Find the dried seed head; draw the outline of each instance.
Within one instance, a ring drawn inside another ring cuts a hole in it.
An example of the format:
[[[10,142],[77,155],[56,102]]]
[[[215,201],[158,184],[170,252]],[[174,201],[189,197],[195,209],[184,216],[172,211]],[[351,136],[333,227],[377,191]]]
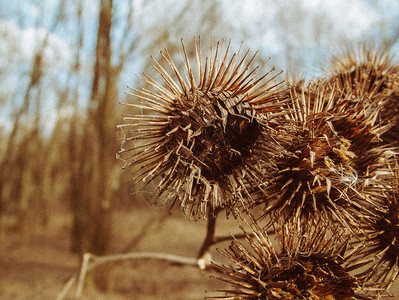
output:
[[[390,125],[389,129],[382,137],[383,141],[389,144],[393,144],[398,147],[399,135],[399,73],[391,76],[393,84],[387,92],[385,92],[389,95],[385,97],[385,101],[383,103],[383,107],[381,113],[381,119],[383,124],[385,123]]]
[[[183,43],[185,77],[177,68],[168,52],[161,52],[162,56],[172,69],[175,79],[156,61],[155,69],[162,76],[164,86],[146,75],[142,78],[151,85],[152,90],[142,89],[130,93],[138,98],[140,104],[126,104],[144,109],[146,114],[128,115],[124,118],[127,123],[119,126],[124,136],[120,157],[130,166],[138,167],[135,179],[142,182],[157,181],[154,193],[155,201],[164,204],[178,202],[183,210],[194,218],[205,217],[209,208],[226,207],[233,211],[239,205],[246,205],[250,199],[247,189],[260,183],[260,174],[256,166],[261,158],[256,152],[257,145],[262,138],[262,122],[266,117],[280,110],[284,88],[281,81],[276,83],[275,79],[280,73],[269,78],[268,75],[273,72],[273,68],[258,78],[259,67],[250,67],[255,55],[249,58],[249,50],[240,57],[240,50],[230,56],[230,42],[224,52],[224,43],[218,43],[215,49],[211,49],[210,55],[203,60],[201,43],[194,40],[197,62],[198,76],[195,76]],[[257,114],[262,110],[262,115]]]
[[[220,252],[234,263],[236,267],[229,267],[221,265],[214,265],[221,275],[217,278],[233,285],[236,289],[219,291],[225,294],[218,297],[210,297],[206,299],[262,299],[266,300],[289,299],[328,299],[333,300],[366,299],[376,299],[365,297],[376,293],[371,289],[366,289],[355,277],[351,276],[345,266],[345,262],[348,257],[346,253],[346,242],[341,239],[340,233],[336,232],[331,235],[322,224],[315,226],[307,226],[302,232],[297,225],[293,226],[286,223],[277,233],[278,246],[273,246],[270,237],[255,222],[251,227],[251,232],[244,231],[249,248],[238,240],[234,240],[229,248]]]
[[[379,208],[378,214],[365,224],[365,230],[366,234],[363,243],[366,245],[351,259],[351,263],[361,264],[367,266],[357,276],[366,281],[380,283],[388,287],[398,277],[399,271],[399,208],[398,204],[399,186],[399,162],[396,158],[390,159],[394,161],[378,168],[371,174],[372,178],[378,178],[378,185],[374,183],[374,188],[380,194],[380,198],[386,201]]]
[[[330,65],[326,69],[332,79],[336,80],[340,88],[356,96],[360,96],[367,95],[371,97],[386,90],[391,88],[392,80],[391,75],[398,73],[399,68],[393,64],[393,58],[388,48],[384,46],[377,47],[375,46],[369,46],[362,43],[359,47],[347,48],[343,49],[340,54],[332,57]]]
[[[397,83],[399,67],[394,61],[389,49],[383,46],[377,47],[370,47],[364,44],[359,47],[352,49],[348,48],[343,50],[340,54],[331,59],[331,65],[327,68],[331,81],[335,81],[340,89],[345,93],[353,95],[354,98],[367,96],[370,99],[374,109],[380,109],[379,119],[383,125],[388,125],[393,128],[383,135],[384,142],[396,142],[399,137],[399,87]]]
[[[347,99],[338,97],[334,86],[321,82],[298,95],[294,93],[291,99],[291,113],[286,115],[286,119],[281,121],[281,129],[276,128],[275,138],[281,147],[279,154],[271,158],[272,163],[264,166],[269,185],[265,189],[265,196],[258,199],[258,203],[264,203],[268,206],[264,211],[264,216],[273,215],[272,222],[281,215],[286,219],[293,218],[299,222],[307,223],[311,219],[321,219],[325,222],[337,221],[342,225],[354,231],[359,225],[360,220],[368,214],[368,207],[377,205],[367,196],[359,192],[363,184],[359,176],[364,174],[357,169],[359,156],[366,151],[356,141],[369,138],[368,145],[372,142],[374,128],[371,115],[366,117],[356,110],[356,106],[350,109],[346,108]],[[363,127],[368,130],[357,131]]]

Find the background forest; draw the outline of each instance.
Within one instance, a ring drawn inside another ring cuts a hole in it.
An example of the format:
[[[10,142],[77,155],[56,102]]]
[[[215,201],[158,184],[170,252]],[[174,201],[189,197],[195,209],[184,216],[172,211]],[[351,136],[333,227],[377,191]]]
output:
[[[180,220],[178,211],[169,219],[167,209],[148,208],[145,195],[138,192],[131,182],[129,171],[122,170],[122,164],[114,155],[120,148],[116,128],[124,111],[118,102],[126,102],[126,86],[140,88],[144,82],[133,75],[144,73],[154,76],[152,55],[158,58],[160,50],[167,48],[171,55],[178,57],[181,37],[189,45],[194,37],[200,35],[205,45],[213,40],[231,39],[233,47],[244,41],[244,47],[259,52],[257,59],[260,64],[271,58],[269,65],[285,71],[282,76],[308,79],[317,76],[340,47],[365,42],[389,45],[395,51],[399,45],[399,1],[389,0],[324,1],[316,0],[277,1],[273,0],[251,1],[205,0],[181,1],[103,0],[99,1],[83,0],[8,1],[2,0],[0,8],[0,199],[0,299],[40,299],[55,298],[70,274],[78,268],[82,253],[90,252],[98,255],[136,250],[159,251],[194,256],[205,232],[205,223]],[[131,299],[131,295],[140,295],[140,299],[168,299],[159,295],[179,290],[181,295],[169,299],[198,299],[209,286],[207,274],[193,275],[189,271],[173,269],[164,276],[177,272],[183,280],[165,286],[164,279],[158,278],[150,285],[138,274],[130,274],[124,283],[105,284],[112,294],[111,299]],[[106,294],[93,291],[86,297],[98,299]],[[151,279],[162,266],[149,265],[154,268]],[[123,277],[120,273],[114,272],[114,282]],[[220,226],[229,233],[227,221]],[[146,266],[134,265],[139,269]]]

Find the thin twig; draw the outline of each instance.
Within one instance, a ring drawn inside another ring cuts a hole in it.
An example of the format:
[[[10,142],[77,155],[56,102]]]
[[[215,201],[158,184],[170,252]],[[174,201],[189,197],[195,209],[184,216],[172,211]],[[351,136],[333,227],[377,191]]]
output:
[[[246,237],[244,234],[232,234],[230,235],[220,236],[216,236],[214,239],[214,243],[212,244],[222,243],[220,242],[230,241],[236,239],[242,239]]]
[[[81,295],[83,290],[84,284],[88,270],[89,270],[89,263],[92,256],[90,253],[85,253],[83,257],[82,266],[80,272],[78,281],[77,285],[76,294],[75,293],[76,298],[80,298]]]
[[[197,260],[196,258],[182,256],[164,253],[142,252],[136,253],[128,253],[111,255],[103,256],[97,256],[89,253],[85,253],[83,257],[82,263],[79,272],[75,272],[64,286],[62,290],[56,299],[59,300],[64,300],[67,295],[72,288],[75,283],[77,283],[77,286],[75,295],[76,299],[80,298],[82,294],[87,273],[100,265],[107,263],[127,260],[146,259],[153,259],[162,260],[181,265],[186,265],[196,267],[198,267]]]
[[[76,283],[77,277],[77,273],[74,273],[67,282],[64,286],[62,290],[58,295],[56,299],[57,300],[63,300],[71,289],[72,289],[72,286]]]
[[[234,234],[222,236],[218,236],[214,237],[213,243],[211,245],[227,241],[230,241],[236,239],[243,239],[247,237],[247,235],[243,234],[239,233],[241,234]],[[266,232],[267,235],[271,235],[275,233],[275,229],[273,228],[269,228]],[[249,234],[249,236],[253,236],[253,234]]]
[[[133,253],[119,254],[104,256],[92,256],[92,263],[90,266],[89,270],[93,269],[99,265],[110,262],[114,262],[123,260],[138,259],[154,259],[163,260],[183,265],[197,266],[196,259],[189,257],[184,257],[177,255],[162,253],[156,253],[148,252],[150,253],[142,252],[137,253]]]

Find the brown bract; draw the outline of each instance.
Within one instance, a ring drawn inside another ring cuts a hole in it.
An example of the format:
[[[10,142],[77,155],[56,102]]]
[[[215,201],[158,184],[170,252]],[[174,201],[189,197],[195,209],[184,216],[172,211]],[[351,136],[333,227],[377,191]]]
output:
[[[284,104],[284,87],[282,82],[274,80],[280,73],[272,75],[274,68],[260,75],[263,68],[251,66],[256,54],[250,57],[248,51],[241,55],[241,46],[237,53],[230,54],[230,42],[224,50],[224,42],[218,43],[215,48],[211,47],[209,55],[204,60],[202,56],[201,43],[194,40],[197,64],[197,72],[193,71],[190,61],[183,43],[183,58],[185,70],[179,72],[167,50],[161,53],[162,57],[171,68],[171,73],[165,70],[159,62],[155,61],[155,69],[164,81],[160,84],[145,74],[142,78],[152,89],[133,89],[132,95],[136,97],[138,102],[124,105],[143,110],[140,114],[129,114],[124,117],[125,124],[119,126],[123,135],[122,146],[119,156],[127,164],[124,166],[136,168],[134,180],[146,183],[152,182],[156,185],[153,193],[154,203],[163,205],[176,203],[193,218],[205,218],[208,212],[221,207],[234,211],[239,207],[246,207],[252,201],[249,190],[264,182],[258,166],[263,156],[258,150],[264,136],[261,132],[273,115],[281,111]]]

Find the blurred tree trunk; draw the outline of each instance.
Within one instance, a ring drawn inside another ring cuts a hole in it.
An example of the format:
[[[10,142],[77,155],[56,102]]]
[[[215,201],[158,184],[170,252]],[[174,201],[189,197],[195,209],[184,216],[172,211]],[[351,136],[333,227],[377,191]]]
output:
[[[115,130],[114,117],[116,93],[116,80],[113,68],[111,62],[111,32],[113,9],[113,0],[102,0],[100,11],[95,63],[91,102],[91,109],[95,109],[89,115],[89,122],[93,122],[97,138],[98,151],[97,152],[97,161],[92,162],[98,166],[98,174],[96,184],[97,197],[92,199],[95,205],[93,207],[93,223],[91,224],[94,228],[91,240],[91,247],[90,251],[97,254],[103,254],[108,251],[111,234],[112,190],[110,185],[113,160],[115,157],[114,147],[115,141]]]
[[[79,74],[81,66],[81,51],[83,47],[83,39],[84,31],[82,19],[83,10],[82,1],[80,1],[77,10],[77,28],[79,28],[78,40],[77,42],[78,46],[75,50],[75,61],[69,78],[75,76],[74,84],[71,103],[74,110],[70,121],[68,141],[68,159],[70,162],[68,165],[68,170],[70,174],[69,179],[69,194],[70,204],[73,220],[71,232],[71,251],[75,253],[80,253],[84,252],[84,246],[83,244],[85,232],[85,215],[83,197],[83,169],[84,164],[83,153],[84,146],[82,137],[78,133],[79,108],[78,104],[79,92]]]
[[[88,251],[97,254],[103,254],[108,251],[111,232],[112,193],[110,176],[115,155],[114,146],[115,148],[114,101],[116,94],[116,74],[111,63],[111,34],[113,7],[112,0],[101,0],[96,50],[96,57],[88,117],[83,140],[82,150],[80,154],[79,176],[74,180],[80,180],[83,185],[75,190],[76,195],[73,200],[74,218],[72,236],[75,251],[84,252]]]

